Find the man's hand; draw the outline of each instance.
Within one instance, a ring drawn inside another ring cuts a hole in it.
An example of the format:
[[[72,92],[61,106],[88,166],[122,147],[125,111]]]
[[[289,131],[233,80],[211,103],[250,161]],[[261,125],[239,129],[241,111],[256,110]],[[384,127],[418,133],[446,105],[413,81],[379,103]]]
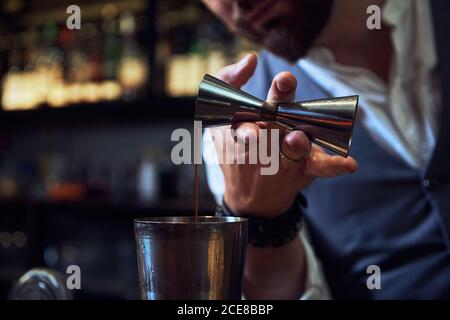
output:
[[[233,212],[237,214],[250,214],[271,217],[278,215],[287,210],[292,204],[297,193],[310,184],[318,177],[334,177],[342,174],[355,172],[358,166],[355,160],[350,157],[346,158],[339,156],[329,156],[320,146],[312,145],[306,135],[300,131],[295,131],[285,134],[284,130],[278,126],[266,123],[241,123],[235,126],[237,136],[244,140],[251,135],[258,137],[258,131],[262,128],[281,130],[282,139],[281,146],[282,150],[287,157],[293,159],[305,159],[298,162],[284,158],[280,159],[280,167],[276,175],[260,175],[260,164],[221,164],[225,180],[225,191],[224,200]],[[237,88],[245,84],[252,75],[256,67],[257,59],[255,55],[249,54],[236,64],[226,67],[219,72],[218,78]],[[273,102],[290,102],[294,100],[297,83],[295,78],[290,72],[281,72],[273,80],[266,100]],[[226,150],[225,146],[216,144],[216,149],[219,154]],[[211,130],[225,130],[230,127],[222,127]]]
[[[261,175],[261,164],[223,164],[222,169],[225,180],[225,191],[224,200],[233,212],[237,214],[250,214],[268,217],[274,217],[286,211],[292,204],[298,192],[313,182],[316,177],[332,177],[347,173],[351,173],[357,170],[357,164],[354,159],[328,155],[319,147],[311,144],[306,135],[300,131],[295,131],[287,133],[277,125],[262,123],[242,123],[235,125],[236,135],[243,140],[250,135],[258,136],[258,131],[262,128],[282,130],[282,137],[281,145],[283,153],[290,159],[304,159],[297,162],[282,157],[278,173],[274,175]],[[298,237],[283,246],[275,247],[260,248],[249,245],[247,255],[244,276],[244,293],[248,299],[298,299],[304,291],[307,269],[303,244]],[[226,67],[219,72],[218,77],[222,80],[237,88],[245,84],[255,71],[257,60],[255,55],[250,54],[236,64]],[[293,101],[297,84],[294,76],[288,72],[282,72],[273,79],[267,99],[273,102],[286,102]],[[220,157],[225,150],[234,150],[236,142],[225,139],[226,143],[233,144],[226,146],[216,143],[216,149]],[[213,130],[226,130],[230,127],[212,128],[212,135],[219,134]]]

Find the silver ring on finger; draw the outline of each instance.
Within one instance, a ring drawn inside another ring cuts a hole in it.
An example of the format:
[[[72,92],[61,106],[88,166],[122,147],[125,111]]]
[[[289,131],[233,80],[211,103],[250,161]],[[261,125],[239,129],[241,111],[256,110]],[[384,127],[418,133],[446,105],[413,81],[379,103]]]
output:
[[[303,161],[308,158],[309,158],[309,152],[304,156],[300,158],[296,159],[292,158],[288,156],[281,150],[280,151],[280,156],[283,160],[284,159],[297,163],[299,163]]]

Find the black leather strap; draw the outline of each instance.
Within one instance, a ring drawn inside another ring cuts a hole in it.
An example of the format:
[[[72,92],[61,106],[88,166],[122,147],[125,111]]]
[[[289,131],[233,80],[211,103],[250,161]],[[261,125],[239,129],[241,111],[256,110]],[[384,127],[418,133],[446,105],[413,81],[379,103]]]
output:
[[[288,243],[297,237],[302,225],[303,212],[301,207],[307,207],[306,199],[300,194],[298,194],[297,199],[287,211],[274,218],[264,218],[252,215],[238,215],[249,220],[249,244],[250,244],[256,247],[278,247]],[[225,203],[222,205],[217,207],[216,215],[227,216],[237,216],[228,207]]]

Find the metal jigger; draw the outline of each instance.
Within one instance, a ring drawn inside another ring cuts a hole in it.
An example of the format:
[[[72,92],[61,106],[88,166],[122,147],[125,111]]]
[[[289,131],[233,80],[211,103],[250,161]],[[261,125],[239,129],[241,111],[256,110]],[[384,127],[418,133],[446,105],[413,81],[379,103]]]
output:
[[[291,130],[300,130],[306,133],[311,141],[342,156],[348,157],[358,100],[358,96],[352,96],[291,103],[269,103],[233,87],[222,81],[210,75],[206,74],[201,82],[195,108],[195,120],[202,121],[202,126],[207,127],[227,125],[239,122],[248,122],[263,121],[276,123]]]

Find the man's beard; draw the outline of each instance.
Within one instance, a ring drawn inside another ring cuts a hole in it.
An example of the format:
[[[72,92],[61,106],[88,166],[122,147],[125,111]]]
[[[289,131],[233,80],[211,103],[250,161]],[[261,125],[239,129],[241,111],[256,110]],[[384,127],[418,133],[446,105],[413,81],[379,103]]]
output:
[[[294,62],[305,56],[326,25],[332,8],[333,0],[295,0],[290,2],[293,7],[290,15],[284,18],[273,27],[269,27],[267,33],[260,35],[251,31],[248,25],[243,25],[239,28],[241,34],[260,45],[291,62]]]

